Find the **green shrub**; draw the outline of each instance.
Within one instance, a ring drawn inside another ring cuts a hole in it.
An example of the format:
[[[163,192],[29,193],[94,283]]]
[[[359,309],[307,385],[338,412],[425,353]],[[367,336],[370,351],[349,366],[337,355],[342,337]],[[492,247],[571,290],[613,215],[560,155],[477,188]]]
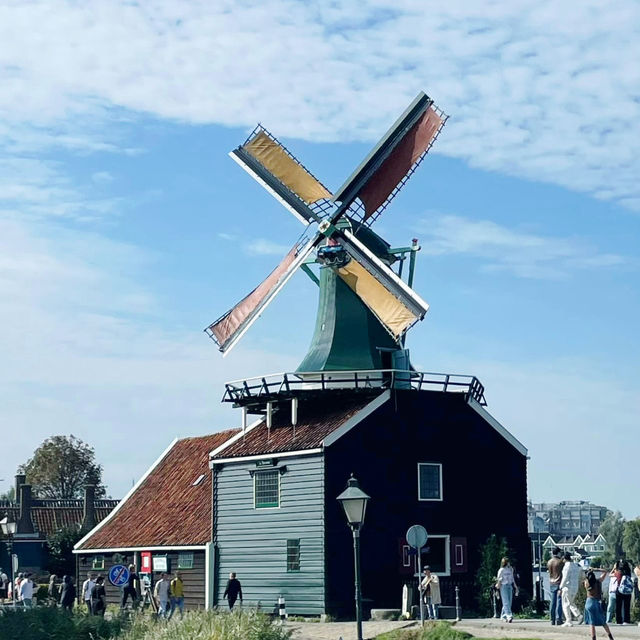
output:
[[[471,634],[457,630],[450,623],[444,622],[428,622],[423,629],[396,630],[379,635],[375,640],[468,640],[473,637]]]
[[[240,610],[230,613],[221,613],[214,611],[187,612],[183,620],[172,619],[168,624],[161,620],[153,621],[146,617],[139,615],[133,618],[131,626],[118,640],[288,640],[292,632],[278,625],[268,616],[254,610]]]
[[[37,589],[35,593],[35,598],[38,604],[41,604],[46,602],[48,598],[48,584],[38,584]]]
[[[28,610],[6,608],[0,616],[0,638],[27,638],[33,640],[108,640],[117,636],[123,630],[123,623],[118,617],[111,620],[80,614],[70,615],[62,610],[51,607],[39,607]]]

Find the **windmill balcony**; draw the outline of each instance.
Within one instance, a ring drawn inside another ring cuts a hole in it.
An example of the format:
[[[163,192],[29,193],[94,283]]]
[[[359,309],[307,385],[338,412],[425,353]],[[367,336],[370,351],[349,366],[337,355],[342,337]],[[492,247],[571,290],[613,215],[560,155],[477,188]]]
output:
[[[387,389],[397,389],[421,391],[435,391],[451,393],[464,393],[485,407],[484,387],[475,376],[412,371],[394,369],[381,369],[377,370],[305,372],[278,373],[225,383],[225,390],[222,401],[232,403],[236,407],[247,407],[250,413],[264,413],[266,404],[296,397],[342,392],[370,394]]]

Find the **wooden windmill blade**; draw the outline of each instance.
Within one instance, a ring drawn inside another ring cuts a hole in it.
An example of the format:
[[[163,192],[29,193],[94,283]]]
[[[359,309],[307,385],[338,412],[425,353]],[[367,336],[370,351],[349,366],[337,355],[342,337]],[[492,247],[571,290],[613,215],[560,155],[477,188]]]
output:
[[[345,250],[351,259],[343,265],[336,267],[336,271],[342,279],[360,298],[396,341],[416,322],[423,319],[429,308],[428,304],[371,251],[346,229],[334,237]]]
[[[220,351],[225,355],[229,352],[257,319],[314,249],[312,240],[305,243],[297,242],[265,280],[233,307],[204,330],[216,343]]]
[[[289,211],[305,225],[321,220],[324,210],[331,207],[330,201],[332,194],[316,177],[289,152],[287,148],[262,126],[258,126],[241,146],[230,152],[231,158],[235,161],[268,191]]]
[[[408,180],[427,154],[448,118],[425,93],[421,92],[392,126],[343,185],[335,194],[333,200],[341,203],[333,219],[334,223],[349,208],[349,215],[359,217],[362,222],[370,225],[384,210]]]

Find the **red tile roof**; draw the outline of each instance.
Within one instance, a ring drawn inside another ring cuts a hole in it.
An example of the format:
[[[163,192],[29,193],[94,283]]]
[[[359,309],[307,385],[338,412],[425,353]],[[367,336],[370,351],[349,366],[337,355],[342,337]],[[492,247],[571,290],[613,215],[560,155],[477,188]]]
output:
[[[178,440],[131,495],[123,501],[112,517],[99,527],[79,546],[81,550],[163,546],[204,545],[211,540],[211,475],[208,465],[209,453],[239,431],[228,430],[206,436]],[[204,479],[196,486],[192,485],[202,474]]]
[[[298,414],[298,423],[295,428],[291,427],[289,404],[284,402],[282,410],[274,412],[272,426],[268,431],[265,421],[247,432],[244,438],[240,438],[214,456],[214,458],[229,458],[263,454],[305,450],[320,447],[324,439],[372,401],[372,396],[360,396],[354,397],[333,397],[333,404],[328,406],[326,398],[299,401]]]
[[[31,518],[36,531],[46,537],[63,528],[69,528],[80,527],[83,520],[83,500],[48,500],[44,501],[34,500],[34,505],[31,509]],[[98,523],[102,521],[117,505],[119,501],[110,499],[97,499],[95,503],[95,516]],[[6,514],[16,522],[19,517],[19,507],[14,503],[10,506],[4,506],[0,502],[0,514]]]

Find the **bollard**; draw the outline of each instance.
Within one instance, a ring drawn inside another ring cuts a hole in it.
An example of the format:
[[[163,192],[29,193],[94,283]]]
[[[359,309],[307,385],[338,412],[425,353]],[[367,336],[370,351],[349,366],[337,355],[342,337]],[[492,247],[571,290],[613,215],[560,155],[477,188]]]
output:
[[[287,616],[286,611],[285,598],[281,595],[279,595],[278,601],[279,615],[281,623],[284,624],[286,621]]]
[[[456,616],[456,621],[460,621],[461,619],[461,608],[460,603],[459,588],[457,585],[455,588],[455,594]]]

